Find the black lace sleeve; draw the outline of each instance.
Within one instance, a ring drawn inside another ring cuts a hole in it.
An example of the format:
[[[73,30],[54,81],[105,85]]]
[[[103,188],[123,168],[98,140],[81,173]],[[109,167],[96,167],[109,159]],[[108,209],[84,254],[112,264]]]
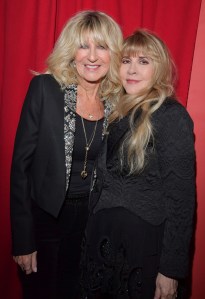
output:
[[[159,133],[157,143],[157,148],[159,159],[161,174],[164,186],[164,190],[166,203],[166,220],[160,264],[159,272],[168,277],[181,278],[185,277],[188,273],[189,261],[189,254],[190,244],[193,228],[193,219],[195,204],[195,158],[194,143],[193,124],[191,119],[184,107],[178,103],[170,103],[165,108],[159,119],[160,124],[158,129]]]

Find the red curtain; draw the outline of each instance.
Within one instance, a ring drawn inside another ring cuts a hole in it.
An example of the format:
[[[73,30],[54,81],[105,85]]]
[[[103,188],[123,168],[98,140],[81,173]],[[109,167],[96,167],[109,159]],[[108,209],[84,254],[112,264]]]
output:
[[[30,70],[42,71],[45,67],[44,61],[53,47],[55,41],[67,19],[78,11],[86,9],[100,10],[109,14],[120,24],[125,36],[131,33],[138,27],[147,28],[155,32],[166,42],[170,49],[178,68],[179,76],[178,96],[181,102],[186,106],[196,36],[199,16],[201,0],[126,0],[114,0],[110,1],[100,0],[77,0],[73,1],[63,0],[0,0],[0,43],[0,62],[2,66],[0,74],[0,85],[1,89],[0,108],[0,186],[0,238],[1,242],[0,269],[0,297],[6,299],[14,298],[19,299],[21,293],[16,271],[16,267],[11,257],[10,248],[9,201],[9,177],[14,138],[24,97],[31,77]]]

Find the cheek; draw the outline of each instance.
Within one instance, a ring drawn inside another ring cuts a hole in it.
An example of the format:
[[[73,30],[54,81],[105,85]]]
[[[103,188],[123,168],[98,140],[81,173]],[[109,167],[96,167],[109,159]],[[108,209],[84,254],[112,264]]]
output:
[[[104,59],[103,59],[108,68],[109,68],[111,60],[110,55],[111,54],[108,54],[104,56]]]
[[[149,80],[149,82],[153,80],[154,74],[154,70],[155,69],[151,68],[147,71],[146,75],[147,79],[148,82]]]
[[[124,66],[121,66],[119,72],[120,79],[123,80],[123,79],[125,75],[125,71],[123,67]]]
[[[74,59],[76,62],[80,60],[80,56],[81,56],[79,52],[79,50],[77,50],[76,54]]]
[[[78,64],[78,63],[76,63],[76,70],[79,75],[83,75],[82,74],[81,66],[79,65]]]
[[[86,51],[82,49],[78,49],[76,52],[75,57],[74,59],[76,63],[81,63],[84,59],[86,56]]]
[[[76,56],[75,63],[75,67],[78,73],[80,73],[82,70],[82,64],[80,60],[77,58],[80,58]]]

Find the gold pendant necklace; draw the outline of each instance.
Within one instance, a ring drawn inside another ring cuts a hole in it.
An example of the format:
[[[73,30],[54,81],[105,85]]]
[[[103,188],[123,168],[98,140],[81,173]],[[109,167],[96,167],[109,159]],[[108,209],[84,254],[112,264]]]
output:
[[[88,114],[89,119],[92,119],[94,116],[92,114]]]
[[[94,129],[92,133],[89,141],[87,140],[87,136],[85,128],[84,121],[82,117],[81,115],[81,117],[82,125],[85,138],[86,145],[85,148],[85,156],[84,160],[83,169],[81,172],[81,176],[83,180],[84,179],[86,178],[88,174],[86,168],[87,170],[87,164],[88,152],[94,139],[95,135],[98,122],[98,120],[96,121]]]
[[[100,99],[96,98],[96,102],[95,104],[96,106],[98,101],[99,101],[98,105],[99,105],[97,110],[93,111],[93,108],[89,114],[88,110],[87,112],[85,108],[86,107],[88,106],[82,103],[82,99],[81,96],[78,95],[77,98],[78,109],[79,109],[78,113],[82,115],[86,115],[87,118],[91,120],[93,120],[93,118],[99,118],[97,119],[101,118],[102,114],[101,112],[102,110],[101,103]],[[88,96],[86,92],[86,97],[89,103],[89,101],[90,101]]]

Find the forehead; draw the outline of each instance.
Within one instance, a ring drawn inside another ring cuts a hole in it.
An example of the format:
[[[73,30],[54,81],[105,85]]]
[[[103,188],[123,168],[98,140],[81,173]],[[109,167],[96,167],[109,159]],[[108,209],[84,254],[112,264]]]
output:
[[[90,30],[83,30],[79,33],[78,42],[78,43],[82,44],[92,42],[98,44],[100,43],[107,44],[106,41],[106,37],[102,34],[104,33],[97,31],[99,30],[94,29]]]
[[[143,57],[144,58],[151,59],[151,57],[148,53],[144,52],[143,53],[140,49],[140,51],[123,51],[122,56],[123,57],[135,58],[139,58]]]

